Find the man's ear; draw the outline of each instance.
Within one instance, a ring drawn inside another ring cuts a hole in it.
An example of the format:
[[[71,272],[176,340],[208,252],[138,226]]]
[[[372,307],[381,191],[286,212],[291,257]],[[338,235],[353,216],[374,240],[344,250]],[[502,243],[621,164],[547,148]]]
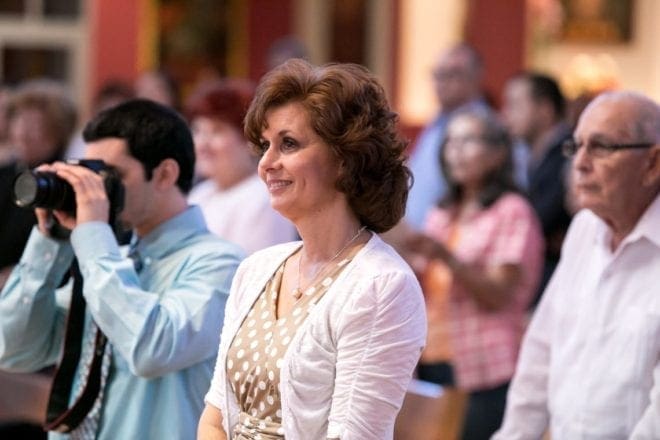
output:
[[[655,145],[649,150],[648,159],[646,163],[643,181],[644,185],[657,185],[660,181],[660,145]]]
[[[158,188],[165,189],[176,185],[180,172],[179,164],[173,158],[166,158],[154,169],[152,179]]]

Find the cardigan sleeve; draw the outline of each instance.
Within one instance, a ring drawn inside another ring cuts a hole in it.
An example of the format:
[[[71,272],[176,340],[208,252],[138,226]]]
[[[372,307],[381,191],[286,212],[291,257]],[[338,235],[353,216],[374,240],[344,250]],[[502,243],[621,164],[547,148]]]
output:
[[[210,388],[205,397],[205,403],[209,404],[217,408],[221,411],[223,418],[223,423],[225,432],[229,432],[230,417],[228,405],[226,370],[226,357],[227,349],[234,335],[230,330],[236,327],[235,322],[238,318],[241,304],[241,292],[243,288],[244,276],[246,269],[246,265],[244,261],[238,268],[232,283],[229,296],[226,303],[224,320],[216,364]]]
[[[392,437],[394,422],[403,400],[408,385],[426,339],[426,321],[421,290],[412,273],[402,271],[383,274],[365,281],[364,292],[355,292],[355,302],[346,308],[340,320],[336,337],[337,350],[335,387],[332,398],[327,437],[345,440],[360,439],[380,439]]]

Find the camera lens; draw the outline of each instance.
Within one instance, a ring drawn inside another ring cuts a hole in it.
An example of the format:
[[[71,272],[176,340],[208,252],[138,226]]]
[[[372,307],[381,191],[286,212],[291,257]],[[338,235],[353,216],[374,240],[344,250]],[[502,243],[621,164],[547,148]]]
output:
[[[14,199],[17,205],[21,207],[31,207],[37,196],[37,191],[38,185],[37,180],[30,172],[25,172],[18,175],[14,183]]]
[[[21,173],[15,178],[13,189],[14,200],[17,206],[31,208],[37,207],[72,212],[75,210],[75,195],[72,187],[65,181],[52,172],[37,172],[28,170]]]

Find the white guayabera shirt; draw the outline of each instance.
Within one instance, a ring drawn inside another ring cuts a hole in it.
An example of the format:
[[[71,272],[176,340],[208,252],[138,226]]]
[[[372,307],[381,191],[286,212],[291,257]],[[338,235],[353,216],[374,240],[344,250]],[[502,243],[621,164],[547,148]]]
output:
[[[507,440],[540,438],[548,424],[553,438],[574,440],[631,439],[660,439],[660,196],[658,196],[616,251],[610,252],[610,231],[606,224],[590,211],[582,211],[575,218],[564,243],[562,258],[536,312],[524,341],[516,375],[510,388],[504,425],[494,439]]]

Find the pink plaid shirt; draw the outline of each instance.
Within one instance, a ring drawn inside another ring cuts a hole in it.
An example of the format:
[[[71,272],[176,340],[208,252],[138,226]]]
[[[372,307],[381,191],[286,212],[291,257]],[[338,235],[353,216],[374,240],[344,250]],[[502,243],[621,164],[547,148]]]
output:
[[[499,198],[494,204],[460,225],[459,236],[453,250],[459,261],[483,267],[491,267],[504,264],[515,264],[522,267],[522,279],[512,296],[512,300],[506,307],[496,311],[488,311],[478,306],[469,293],[457,282],[453,282],[449,296],[449,312],[447,316],[451,338],[452,358],[457,383],[462,389],[471,390],[487,389],[509,381],[512,377],[515,369],[520,342],[525,328],[527,307],[532,299],[540,278],[543,258],[543,240],[540,225],[533,209],[523,197],[514,193],[507,193]],[[449,210],[436,208],[428,214],[424,230],[428,235],[442,242],[446,241],[451,231],[451,220]],[[430,346],[434,341],[426,341]]]

